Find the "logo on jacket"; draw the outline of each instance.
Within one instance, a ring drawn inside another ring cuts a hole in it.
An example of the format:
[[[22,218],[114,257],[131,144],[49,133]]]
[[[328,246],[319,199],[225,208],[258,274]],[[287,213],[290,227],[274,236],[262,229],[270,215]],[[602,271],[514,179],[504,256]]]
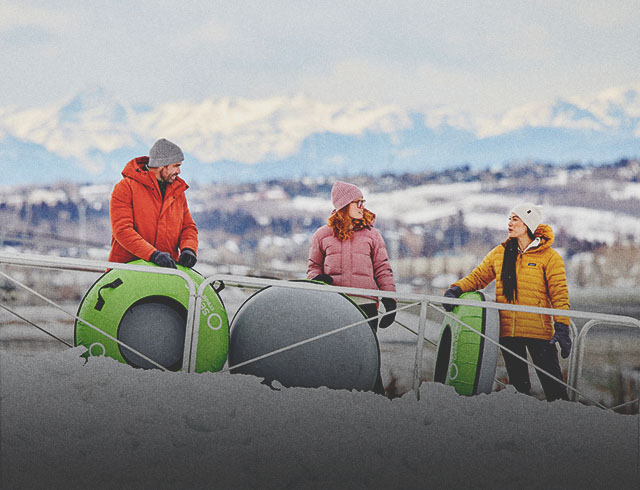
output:
[[[538,264],[534,263],[528,263],[528,266],[532,266],[534,267]]]

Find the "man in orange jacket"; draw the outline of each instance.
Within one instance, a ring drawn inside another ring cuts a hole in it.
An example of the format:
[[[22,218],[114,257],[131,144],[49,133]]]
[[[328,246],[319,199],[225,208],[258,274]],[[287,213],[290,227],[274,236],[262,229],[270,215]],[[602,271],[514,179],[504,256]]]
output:
[[[140,258],[154,263],[162,267],[176,268],[176,262],[186,267],[193,267],[197,261],[198,231],[196,225],[189,211],[185,193],[189,186],[179,177],[181,165],[184,159],[183,153],[177,145],[163,138],[156,141],[150,150],[149,155],[135,158],[127,163],[122,173],[123,179],[115,185],[110,202],[110,214],[112,229],[112,237],[109,261],[123,263]]]

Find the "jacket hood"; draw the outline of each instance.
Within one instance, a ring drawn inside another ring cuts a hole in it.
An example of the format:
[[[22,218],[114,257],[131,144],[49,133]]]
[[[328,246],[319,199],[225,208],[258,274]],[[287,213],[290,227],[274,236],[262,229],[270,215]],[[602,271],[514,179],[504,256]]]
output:
[[[541,238],[541,243],[538,249],[546,248],[550,247],[554,242],[554,233],[552,229],[549,225],[544,224],[540,224],[536,229],[534,233],[535,236]]]
[[[528,251],[532,252],[537,251],[541,251],[551,247],[554,242],[554,233],[552,229],[549,225],[544,224],[540,224],[536,229],[534,233],[534,237],[540,238],[540,244],[536,247]],[[506,247],[508,239],[501,244]]]
[[[132,179],[148,187],[154,187],[157,185],[153,174],[145,167],[149,161],[149,156],[141,156],[133,159],[128,162],[121,173],[123,177]],[[184,180],[179,177],[176,177],[175,181],[169,186],[175,191],[185,190],[189,187]]]

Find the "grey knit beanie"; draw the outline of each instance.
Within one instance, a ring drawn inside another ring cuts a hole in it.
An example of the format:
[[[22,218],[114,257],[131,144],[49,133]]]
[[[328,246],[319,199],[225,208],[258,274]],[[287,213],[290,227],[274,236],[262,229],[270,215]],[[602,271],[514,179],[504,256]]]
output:
[[[163,138],[156,141],[151,148],[149,154],[149,160],[148,167],[161,167],[184,161],[184,156],[182,150],[177,145],[166,139]]]

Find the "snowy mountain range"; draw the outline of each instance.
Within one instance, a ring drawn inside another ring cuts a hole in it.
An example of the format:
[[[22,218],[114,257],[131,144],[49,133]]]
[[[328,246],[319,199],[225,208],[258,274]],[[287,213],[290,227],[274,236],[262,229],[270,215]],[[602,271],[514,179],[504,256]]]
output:
[[[197,101],[176,101],[153,106],[134,106],[118,100],[101,88],[91,89],[61,103],[35,108],[0,107],[0,159],[4,172],[3,184],[44,183],[65,180],[88,182],[112,182],[118,179],[121,169],[130,158],[146,154],[155,139],[165,137],[179,144],[188,157],[183,176],[192,181],[256,181],[274,178],[313,176],[394,173],[444,168],[467,163],[476,168],[499,165],[509,161],[530,159],[554,162],[580,161],[593,162],[640,155],[640,84],[607,90],[591,98],[575,98],[521,107],[494,117],[475,117],[441,108],[426,108],[412,111],[389,105],[324,103],[304,96],[280,97],[259,100],[230,97]]]

